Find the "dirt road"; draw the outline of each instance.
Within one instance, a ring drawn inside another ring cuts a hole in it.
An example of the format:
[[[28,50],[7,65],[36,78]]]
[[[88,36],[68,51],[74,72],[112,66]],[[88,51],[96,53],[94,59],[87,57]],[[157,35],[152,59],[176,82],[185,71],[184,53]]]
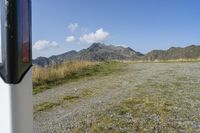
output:
[[[34,129],[36,133],[55,133],[78,132],[139,132],[168,132],[186,132],[190,131],[195,132],[200,132],[200,63],[127,63],[122,72],[115,73],[105,76],[95,76],[68,83],[58,87],[47,90],[34,96],[34,106],[39,108],[34,114]],[[133,99],[138,103],[130,106],[122,103],[128,99]],[[125,113],[119,113],[119,110],[123,108],[123,105],[127,105]],[[166,125],[173,119],[174,125]],[[154,107],[158,109],[155,113],[153,108]],[[159,110],[162,107],[164,114]],[[101,125],[104,120],[106,125]],[[149,126],[147,126],[146,121],[149,121]],[[119,123],[123,119],[124,124]],[[117,117],[118,122],[114,121]],[[168,112],[164,109],[168,108]],[[129,115],[131,118],[131,122],[130,120]],[[128,125],[131,123],[132,126]]]

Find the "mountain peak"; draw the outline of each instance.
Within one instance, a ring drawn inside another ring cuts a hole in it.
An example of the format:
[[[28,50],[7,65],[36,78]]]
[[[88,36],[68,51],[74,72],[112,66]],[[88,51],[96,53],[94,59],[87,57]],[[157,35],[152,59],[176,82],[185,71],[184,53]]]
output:
[[[166,50],[154,50],[146,54],[145,56],[141,53],[136,51],[129,47],[118,46],[114,45],[106,45],[102,43],[93,43],[89,48],[81,50],[82,51],[77,52],[73,50],[59,55],[55,55],[50,57],[50,58],[43,57],[39,57],[34,60],[33,59],[33,64],[44,67],[62,63],[66,61],[75,60],[81,60],[98,61],[119,60],[134,60],[145,59],[154,61],[155,60],[162,60],[179,59],[186,58],[184,59],[196,58],[200,58],[200,46],[196,45],[191,45],[187,47],[182,48],[178,47],[171,47],[170,49]]]
[[[98,47],[105,46],[105,44],[101,43],[94,43],[89,47]]]
[[[91,51],[95,51],[99,49],[100,49],[106,45],[102,43],[94,43],[87,49]]]
[[[89,60],[93,61],[112,60],[130,60],[139,59],[144,54],[139,53],[128,47],[129,48],[124,48],[123,46],[107,45],[106,45],[102,43],[94,43],[89,47],[90,48],[84,49],[78,52],[74,51],[71,51],[58,55],[51,56],[50,58],[43,58],[41,57],[34,60],[34,64],[39,65],[37,66],[42,66],[44,67],[62,63],[63,62],[71,60]]]

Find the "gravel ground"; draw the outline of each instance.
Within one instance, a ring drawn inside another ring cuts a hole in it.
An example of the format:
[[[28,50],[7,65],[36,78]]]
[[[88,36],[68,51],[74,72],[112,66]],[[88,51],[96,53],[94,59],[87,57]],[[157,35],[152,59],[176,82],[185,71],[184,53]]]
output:
[[[109,109],[130,97],[134,97],[139,93],[138,86],[143,86],[150,81],[158,83],[164,83],[171,84],[175,82],[178,83],[187,83],[192,86],[195,85],[200,85],[200,63],[127,63],[124,71],[118,73],[114,73],[110,75],[101,77],[95,76],[68,83],[62,86],[57,87],[38,94],[34,96],[34,106],[47,102],[51,102],[55,103],[60,101],[63,97],[70,96],[79,96],[78,99],[72,100],[66,100],[61,102],[60,106],[55,106],[47,110],[42,111],[34,113],[34,129],[36,133],[63,133],[72,132],[76,129],[81,128],[81,124],[84,122],[89,123],[96,120],[96,115]],[[196,89],[196,91],[190,91],[186,92],[180,89],[176,93],[186,93],[190,96],[200,96],[200,90]],[[200,107],[200,99],[197,98],[194,104]],[[145,93],[157,93],[150,89],[145,91]],[[195,110],[195,114],[200,114],[200,110]],[[200,125],[197,124],[195,128],[199,129]],[[200,86],[197,87],[200,89]]]

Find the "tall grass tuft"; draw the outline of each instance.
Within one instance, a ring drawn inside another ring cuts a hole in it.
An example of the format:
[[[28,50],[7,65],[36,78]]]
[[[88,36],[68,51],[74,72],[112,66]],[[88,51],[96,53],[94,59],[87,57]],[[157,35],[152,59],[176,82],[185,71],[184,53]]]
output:
[[[35,95],[39,90],[39,93],[42,89],[43,90],[51,88],[49,86],[61,84],[64,80],[76,78],[74,75],[81,70],[82,70],[89,67],[94,66],[99,64],[98,62],[82,61],[69,61],[71,62],[66,62],[62,64],[53,66],[52,67],[44,68],[36,66],[33,67],[33,86]]]

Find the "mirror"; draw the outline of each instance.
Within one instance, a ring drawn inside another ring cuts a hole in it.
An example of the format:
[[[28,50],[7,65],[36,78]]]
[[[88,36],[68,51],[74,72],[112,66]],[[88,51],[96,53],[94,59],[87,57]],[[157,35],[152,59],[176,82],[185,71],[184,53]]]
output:
[[[29,0],[0,0],[0,5],[1,9],[0,13],[1,17],[1,24],[0,28],[1,32],[0,45],[0,75],[4,80],[6,82],[15,84],[20,82],[23,78],[27,71],[31,68],[32,64],[31,45],[31,1]]]
[[[22,19],[22,23],[23,27],[22,25],[23,30],[21,31],[23,31],[22,35],[23,33],[22,46],[23,44],[22,48],[23,52],[22,50],[23,54],[23,63],[29,63],[30,61],[30,34],[29,27],[30,29],[29,22],[29,1],[27,0],[23,0],[22,17],[23,21]]]
[[[2,45],[1,32],[1,9],[0,11],[0,65],[2,62]]]

